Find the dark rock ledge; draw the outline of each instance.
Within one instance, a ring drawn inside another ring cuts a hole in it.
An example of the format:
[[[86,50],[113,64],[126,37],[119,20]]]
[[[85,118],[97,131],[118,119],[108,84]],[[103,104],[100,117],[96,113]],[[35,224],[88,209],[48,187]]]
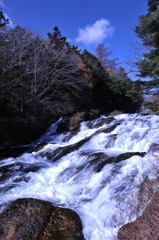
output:
[[[61,208],[53,206],[51,203],[39,200],[33,199],[18,199],[10,204],[6,210],[0,214],[0,240],[84,240],[82,232],[82,227],[80,219],[77,214],[73,211],[69,209]]]

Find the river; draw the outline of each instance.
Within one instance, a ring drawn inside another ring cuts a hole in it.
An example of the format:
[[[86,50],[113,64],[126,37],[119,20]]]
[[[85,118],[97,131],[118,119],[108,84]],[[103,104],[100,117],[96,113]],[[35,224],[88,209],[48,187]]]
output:
[[[117,239],[117,232],[122,225],[136,218],[145,207],[141,205],[139,210],[138,194],[140,186],[145,179],[155,179],[158,172],[159,148],[159,117],[155,115],[125,114],[113,116],[104,116],[89,122],[82,122],[79,131],[74,135],[68,132],[61,134],[56,134],[56,127],[58,123],[51,125],[47,132],[31,145],[33,149],[32,152],[25,153],[19,157],[5,159],[0,161],[0,200],[1,212],[6,207],[8,203],[18,198],[25,198],[30,197],[49,201],[58,206],[67,207],[76,211],[79,215],[81,219],[83,227],[83,232],[86,240],[113,240]]]

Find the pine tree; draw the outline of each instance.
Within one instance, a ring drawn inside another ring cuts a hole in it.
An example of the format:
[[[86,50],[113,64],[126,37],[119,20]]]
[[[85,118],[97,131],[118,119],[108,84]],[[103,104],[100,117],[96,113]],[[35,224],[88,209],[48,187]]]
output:
[[[49,41],[50,39],[50,44],[57,50],[59,49],[60,50],[64,48],[69,48],[70,45],[69,44],[66,39],[67,38],[62,36],[60,31],[58,27],[56,25],[53,30],[54,30],[53,33],[48,33]]]
[[[5,25],[9,23],[9,19],[6,18],[1,10],[0,11],[0,27],[4,27]]]
[[[136,32],[138,37],[142,39],[143,45],[147,47],[148,49],[147,53],[144,54],[144,58],[140,61],[136,63],[138,67],[140,72],[140,76],[145,77],[149,76],[151,77],[158,78],[159,76],[159,1],[157,0],[149,0],[148,3],[148,13],[144,15],[140,16],[140,21],[138,26],[136,27],[135,32]]]

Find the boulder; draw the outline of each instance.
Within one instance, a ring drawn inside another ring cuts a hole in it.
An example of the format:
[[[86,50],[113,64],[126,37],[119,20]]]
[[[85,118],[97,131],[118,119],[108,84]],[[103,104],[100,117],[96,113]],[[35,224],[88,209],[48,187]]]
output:
[[[33,199],[18,199],[9,205],[9,206],[5,211],[1,213],[0,218],[0,240],[61,240],[84,240],[82,232],[82,227],[80,219],[77,214],[73,211],[69,209],[62,208],[54,206],[51,203],[39,200]]]
[[[72,132],[76,132],[79,128],[81,122],[84,121],[90,121],[100,116],[98,115],[100,114],[98,110],[92,110],[89,112],[78,112],[73,115],[68,119],[69,123],[69,130]]]
[[[140,200],[142,204],[143,204],[147,202],[147,205],[141,216],[140,216],[133,222],[128,223],[121,228],[118,233],[118,239],[121,240],[131,240],[129,239],[138,240],[158,240],[159,238],[159,191],[158,189],[154,195],[153,191],[154,191],[152,186],[154,185],[157,189],[159,186],[159,182],[155,181],[150,187],[150,185],[146,185],[142,186],[142,198],[140,194],[140,196],[139,200]]]
[[[64,120],[62,121],[58,124],[56,129],[56,133],[60,134],[61,133],[65,133],[63,132],[69,131],[69,125],[68,118],[64,118],[66,119],[62,119]]]

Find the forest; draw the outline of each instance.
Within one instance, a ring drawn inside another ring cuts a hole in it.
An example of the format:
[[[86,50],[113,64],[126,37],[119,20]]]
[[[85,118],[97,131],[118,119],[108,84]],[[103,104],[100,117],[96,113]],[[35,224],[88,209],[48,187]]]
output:
[[[94,55],[86,50],[82,51],[75,46],[72,46],[62,34],[57,26],[54,27],[53,32],[47,34],[47,38],[43,38],[37,35],[26,28],[19,26],[12,28],[8,27],[9,20],[4,16],[3,11],[0,11],[0,108],[0,143],[6,145],[13,144],[25,143],[37,137],[47,127],[49,123],[55,121],[61,116],[68,116],[74,113],[99,109],[100,114],[107,114],[113,111],[119,111],[127,113],[132,113],[138,111],[143,103],[142,90],[148,83],[141,81],[132,81],[127,75],[123,67],[119,66],[116,59],[112,60],[109,59],[110,52],[105,48],[103,44],[99,44],[96,49],[96,54]],[[148,3],[148,13],[140,17],[139,25],[135,29],[136,34],[142,40],[143,45],[147,47],[147,51],[141,61],[137,62],[140,77],[145,77],[150,76],[152,79],[151,83],[158,83],[159,69],[159,39],[158,26],[159,24],[158,1],[150,0]]]
[[[136,80],[130,78],[131,74],[119,62],[118,58],[112,58],[112,52],[102,43],[96,45],[93,53],[86,49],[82,49],[70,43],[62,33],[58,26],[54,26],[52,32],[48,32],[45,37],[34,32],[25,27],[9,25],[11,21],[4,12],[0,9],[0,239],[7,240],[54,240],[131,240],[159,240],[159,145],[159,84],[159,0],[146,0],[148,4],[147,13],[140,16],[134,30],[136,35],[139,39],[142,54],[131,60],[131,71],[136,73]],[[129,1],[129,10],[134,3],[138,7],[139,1]],[[119,7],[123,7],[126,1],[117,1]],[[124,32],[124,39],[129,33]],[[18,1],[18,9],[22,10]],[[124,8],[128,10],[128,4]]]

